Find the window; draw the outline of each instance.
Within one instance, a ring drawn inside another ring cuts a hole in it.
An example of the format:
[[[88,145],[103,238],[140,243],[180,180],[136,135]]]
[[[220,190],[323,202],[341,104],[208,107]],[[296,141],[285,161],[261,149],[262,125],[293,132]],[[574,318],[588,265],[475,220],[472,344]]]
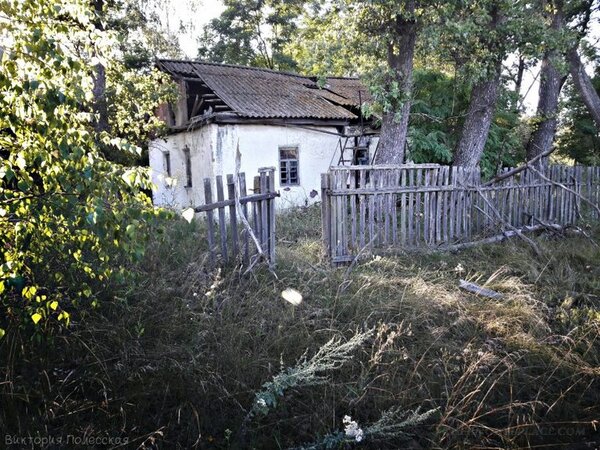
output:
[[[299,184],[298,162],[298,147],[279,147],[280,169],[280,185],[284,186],[297,185]]]
[[[164,152],[164,169],[167,176],[167,177],[171,177],[172,176],[171,169],[171,165],[170,152]]]
[[[183,150],[184,154],[185,171],[186,175],[186,183],[185,187],[192,187],[192,175],[191,160],[190,151],[189,147],[185,146]]]

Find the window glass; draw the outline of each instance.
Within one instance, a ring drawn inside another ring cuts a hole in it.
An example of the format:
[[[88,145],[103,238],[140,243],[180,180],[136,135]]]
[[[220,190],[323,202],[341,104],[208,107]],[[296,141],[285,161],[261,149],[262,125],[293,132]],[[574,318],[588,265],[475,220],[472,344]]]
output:
[[[164,169],[168,177],[171,177],[171,163],[170,154],[169,152],[165,152],[164,155]]]
[[[280,163],[280,183],[282,186],[289,185],[299,185],[298,160],[298,147],[280,147],[279,151]]]
[[[192,187],[192,174],[191,161],[190,150],[187,146],[183,149],[184,155],[185,168],[186,176],[186,187]]]

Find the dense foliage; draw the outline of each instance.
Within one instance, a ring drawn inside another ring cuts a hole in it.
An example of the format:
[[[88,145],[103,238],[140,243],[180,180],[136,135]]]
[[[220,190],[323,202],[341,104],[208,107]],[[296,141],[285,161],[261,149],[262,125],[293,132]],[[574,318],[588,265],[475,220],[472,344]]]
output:
[[[215,62],[255,66],[281,70],[293,70],[297,68],[296,62],[290,56],[285,47],[297,29],[297,19],[304,12],[305,2],[296,0],[266,0],[224,0],[225,10],[220,17],[212,19],[204,29],[200,39],[199,58]]]
[[[128,165],[148,165],[147,143],[149,139],[165,132],[165,124],[153,113],[159,104],[166,101],[175,101],[178,91],[168,76],[154,67],[155,58],[159,55],[163,57],[180,57],[181,53],[177,37],[172,31],[165,29],[158,16],[162,2],[148,2],[137,0],[96,0],[95,5],[95,29],[111,37],[112,41],[106,57],[100,60],[101,67],[97,65],[93,74],[94,80],[94,103],[104,102],[105,108],[96,120],[105,123],[101,130],[140,148],[138,152],[123,151],[119,146],[100,144],[100,150],[109,160]]]
[[[560,153],[571,158],[580,164],[595,165],[600,165],[600,132],[582,101],[574,90],[573,85],[568,85],[566,91],[566,98],[562,115],[561,131],[558,137],[557,147]],[[597,67],[595,76],[593,82],[596,90],[600,95],[600,68]]]
[[[453,76],[449,76],[440,71],[428,71],[418,70],[415,74],[414,100],[412,105],[409,129],[408,158],[417,163],[435,162],[442,164],[450,164],[458,133],[469,101],[469,94],[467,86]],[[524,130],[520,123],[519,113],[514,107],[514,92],[503,88],[481,163],[483,174],[488,175],[494,174],[499,168],[514,165],[523,157],[523,138]]]
[[[381,119],[387,111],[396,111],[399,118],[402,105],[411,100],[406,158],[414,161],[451,163],[462,142],[458,143],[470,104],[483,101],[473,94],[485,80],[498,83],[499,94],[492,97],[495,109],[480,162],[484,173],[491,174],[502,166],[510,166],[524,160],[530,132],[542,121],[557,116],[559,112],[530,119],[522,117],[522,94],[530,90],[531,79],[523,86],[523,75],[550,53],[558,72],[566,75],[568,67],[563,54],[586,36],[595,3],[589,0],[549,1],[512,1],[480,0],[472,2],[441,2],[433,0],[390,2],[373,2],[358,0],[336,0],[329,2],[315,1],[301,9],[295,2],[228,2],[226,11],[205,28],[198,57],[210,60],[282,69],[295,69],[302,73],[317,76],[361,76],[370,89],[374,101],[365,111]],[[389,48],[397,51],[400,45],[398,23],[403,16],[415,20],[418,35],[414,66],[418,69],[411,94],[394,73],[399,70],[390,67]],[[561,145],[588,147],[596,142],[590,136],[594,123],[576,120],[577,106],[567,103],[562,122],[563,127],[574,129],[579,125],[587,129],[587,133],[562,132]],[[285,19],[287,25],[277,29],[273,17]],[[566,91],[567,98],[576,99],[574,89]],[[518,59],[514,65],[507,64],[508,59]],[[561,13],[562,22],[555,19]],[[278,59],[286,63],[273,64]]]
[[[145,170],[126,167],[108,162],[98,149],[109,147],[124,153],[137,153],[140,149],[123,139],[106,133],[94,134],[92,108],[93,62],[106,61],[111,37],[94,27],[94,14],[86,1],[69,1],[61,0],[42,2],[32,1],[3,1],[0,5],[2,15],[3,51],[0,67],[0,194],[0,250],[3,254],[0,269],[0,334],[11,328],[51,327],[57,320],[67,324],[73,310],[95,304],[95,295],[120,268],[116,259],[121,254],[134,256],[142,254],[144,242],[143,224],[153,214],[148,199],[139,189],[150,187]]]

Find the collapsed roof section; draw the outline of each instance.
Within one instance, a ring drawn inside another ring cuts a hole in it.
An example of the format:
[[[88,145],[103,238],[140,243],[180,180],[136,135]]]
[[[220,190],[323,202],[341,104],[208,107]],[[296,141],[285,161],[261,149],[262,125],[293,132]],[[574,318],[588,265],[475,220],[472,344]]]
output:
[[[322,87],[316,78],[258,68],[204,62],[160,59],[157,63],[159,69],[169,74],[179,83],[182,94],[176,110],[172,110],[167,122],[175,129],[186,129],[209,122],[230,123],[271,123],[280,121],[298,123],[345,125],[359,124],[360,103],[371,100],[367,90],[357,78],[327,78]]]

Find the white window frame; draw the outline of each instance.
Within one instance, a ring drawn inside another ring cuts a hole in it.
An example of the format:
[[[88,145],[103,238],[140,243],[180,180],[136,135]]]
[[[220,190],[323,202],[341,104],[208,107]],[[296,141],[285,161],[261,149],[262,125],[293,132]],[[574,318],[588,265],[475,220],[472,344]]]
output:
[[[284,145],[278,147],[279,169],[280,186],[299,186],[300,184],[299,162],[300,152],[299,145]],[[296,161],[296,182],[289,182],[291,172],[289,167],[287,163],[291,162]],[[295,150],[296,154],[296,158],[294,159],[287,158],[283,159],[281,157],[282,150]],[[283,182],[282,174],[284,170],[284,162],[285,164],[285,170],[287,177],[287,182]]]

